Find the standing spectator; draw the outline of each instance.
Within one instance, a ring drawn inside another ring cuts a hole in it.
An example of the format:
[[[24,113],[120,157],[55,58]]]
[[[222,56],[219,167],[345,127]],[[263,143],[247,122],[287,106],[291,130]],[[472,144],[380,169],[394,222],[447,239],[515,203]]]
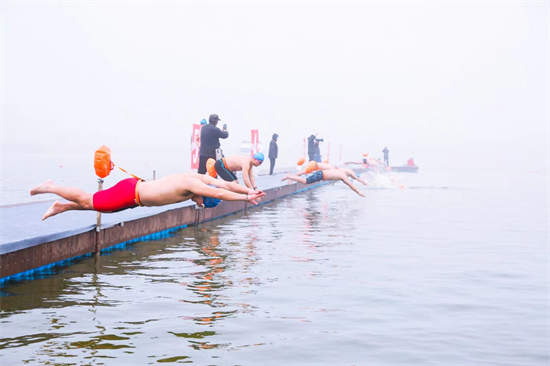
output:
[[[308,139],[308,151],[309,161],[315,161],[315,155],[318,148],[318,143],[315,142],[317,134],[313,135],[313,133]]]
[[[277,145],[278,134],[274,133],[272,137],[269,148],[269,152],[268,156],[270,160],[270,175],[273,175],[274,165],[275,167],[275,161],[278,156],[278,143]]]
[[[386,146],[383,151],[382,151],[384,155],[384,160],[387,166],[389,167],[389,151]]]
[[[207,170],[206,167],[206,163],[209,158],[217,159],[222,157],[219,139],[226,139],[229,135],[225,124],[222,132],[217,126],[217,122],[221,120],[217,114],[213,114],[209,116],[209,123],[201,128],[200,143],[201,141],[198,174],[206,174]],[[216,151],[219,150],[220,157],[217,157]]]
[[[324,139],[317,139],[316,137],[315,142],[315,149],[314,160],[319,163],[321,162],[321,158],[320,143]]]

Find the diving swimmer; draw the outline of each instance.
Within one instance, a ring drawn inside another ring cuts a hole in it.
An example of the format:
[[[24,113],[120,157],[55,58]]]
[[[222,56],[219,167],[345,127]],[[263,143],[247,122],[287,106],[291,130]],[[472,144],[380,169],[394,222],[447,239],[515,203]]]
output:
[[[257,205],[259,198],[266,196],[264,192],[246,188],[236,183],[218,180],[206,175],[195,173],[184,173],[165,176],[157,180],[145,181],[135,178],[128,178],[121,181],[111,188],[94,193],[88,193],[78,188],[55,185],[51,179],[30,190],[31,195],[50,193],[55,194],[71,202],[62,202],[56,201],[45,213],[42,220],[66,211],[75,210],[93,210],[104,213],[112,213],[139,206],[161,206],[185,201],[190,199],[200,206],[209,207],[216,207],[221,200],[234,201],[245,201]]]
[[[347,173],[339,169],[330,169],[326,170],[316,170],[313,174],[306,178],[301,177],[297,175],[291,175],[289,172],[281,181],[288,180],[292,180],[304,184],[309,184],[317,182],[324,180],[341,180],[347,185],[355,192],[362,197],[365,197],[353,184],[348,177]],[[310,161],[306,167],[305,174],[313,173],[314,169],[314,164],[320,164],[313,161]]]
[[[309,165],[313,165],[313,171],[317,171],[322,170],[320,171],[333,170],[340,170],[344,172],[349,178],[354,179],[358,181],[364,185],[368,185],[363,179],[356,175],[356,173],[351,169],[344,167],[337,167],[327,163],[319,163],[310,161],[306,167],[306,170],[297,173],[294,175],[299,176],[305,174],[307,170]]]
[[[223,180],[231,182],[236,181],[238,184],[238,180],[234,172],[237,171],[242,171],[244,184],[250,189],[257,190],[255,181],[252,169],[261,165],[264,160],[264,153],[258,152],[251,157],[242,155],[228,156],[213,162],[214,159],[208,159],[207,166],[208,174],[215,178],[218,174]]]

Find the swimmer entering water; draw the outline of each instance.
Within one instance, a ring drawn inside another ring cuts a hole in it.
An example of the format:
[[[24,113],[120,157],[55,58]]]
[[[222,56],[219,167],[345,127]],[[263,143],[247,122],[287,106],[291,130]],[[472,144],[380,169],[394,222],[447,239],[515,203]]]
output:
[[[135,178],[124,179],[111,188],[97,192],[93,194],[85,192],[78,188],[55,185],[51,180],[44,182],[31,190],[30,195],[49,193],[55,194],[71,202],[62,202],[56,201],[45,213],[42,220],[66,211],[75,210],[93,210],[105,213],[112,213],[139,206],[161,206],[185,201],[190,199],[200,206],[209,207],[216,207],[222,200],[233,201],[246,201],[256,205],[259,198],[265,196],[264,192],[246,188],[233,182],[226,182],[215,179],[209,176],[196,173],[184,173],[165,176],[157,180],[145,181]]]
[[[308,167],[311,163],[313,166],[313,171],[317,171],[322,170],[320,171],[333,170],[340,170],[344,172],[349,178],[354,179],[366,186],[367,184],[363,179],[356,175],[356,173],[351,169],[344,167],[336,167],[330,164],[326,163],[322,163],[312,162],[310,161],[306,167],[306,171],[299,172],[294,175],[299,176],[305,174],[309,174],[307,173],[306,172]]]
[[[281,181],[288,180],[292,180],[304,184],[309,184],[317,182],[324,180],[341,180],[347,185],[355,192],[362,197],[365,197],[353,184],[348,177],[347,173],[339,169],[331,169],[327,170],[318,170],[307,178],[304,178],[297,175],[291,175],[289,172]],[[312,161],[306,166],[305,173],[306,175],[314,171],[314,164],[319,164]]]
[[[242,171],[244,184],[250,189],[257,190],[255,181],[252,169],[261,165],[264,160],[264,153],[258,152],[251,157],[242,155],[230,156],[214,161],[214,159],[208,159],[207,166],[208,174],[214,178],[218,175],[224,180],[230,182],[236,181],[235,182],[239,183],[234,171]]]

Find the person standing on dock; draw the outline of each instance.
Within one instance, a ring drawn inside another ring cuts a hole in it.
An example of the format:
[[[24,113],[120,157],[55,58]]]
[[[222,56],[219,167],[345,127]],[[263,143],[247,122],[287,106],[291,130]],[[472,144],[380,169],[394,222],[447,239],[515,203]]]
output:
[[[91,194],[78,188],[55,185],[51,179],[33,188],[30,192],[31,196],[39,194],[53,193],[71,202],[63,202],[55,201],[43,216],[42,220],[66,211],[77,210],[91,210],[104,213],[111,213],[141,206],[162,206],[182,202],[190,199],[200,206],[207,207],[216,207],[222,200],[233,201],[245,201],[257,205],[257,200],[266,195],[261,191],[255,191],[233,182],[227,182],[215,179],[207,175],[195,173],[184,173],[165,176],[156,180],[146,181],[136,178],[128,178],[121,181],[111,188]]]
[[[261,165],[264,160],[264,154],[260,152],[256,152],[253,157],[237,155],[226,157],[213,161],[215,159],[210,159],[207,163],[207,168],[208,174],[215,179],[219,175],[224,181],[239,183],[235,173],[237,170],[242,172],[244,184],[249,188],[257,191],[258,189],[256,185],[254,175],[252,169]]]
[[[200,141],[201,141],[199,156],[199,163],[198,174],[207,174],[206,163],[209,158],[218,159],[224,156],[222,152],[221,152],[219,139],[225,139],[229,136],[226,125],[223,126],[223,130],[221,130],[217,127],[217,123],[221,120],[217,114],[213,114],[209,116],[209,123],[201,129]]]
[[[387,147],[385,147],[383,151],[382,151],[384,155],[384,161],[389,168],[389,151]]]
[[[274,133],[272,137],[269,148],[269,152],[268,156],[270,160],[270,175],[273,175],[274,165],[275,167],[275,162],[278,156],[278,145],[277,141],[278,137],[278,134]]]
[[[309,161],[315,161],[318,148],[318,143],[315,142],[317,134],[313,135],[313,134],[309,137],[308,138],[308,153]]]

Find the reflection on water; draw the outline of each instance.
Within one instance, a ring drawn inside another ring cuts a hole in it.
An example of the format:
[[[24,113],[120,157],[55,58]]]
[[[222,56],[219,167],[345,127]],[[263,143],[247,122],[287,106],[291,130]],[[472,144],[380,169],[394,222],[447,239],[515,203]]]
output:
[[[480,195],[496,204],[500,196],[481,192],[466,193],[451,189],[395,190],[372,190],[363,200],[339,184],[305,192],[242,214],[179,230],[171,238],[139,242],[96,258],[84,258],[34,280],[7,283],[2,290],[0,321],[2,332],[0,337],[1,361],[5,364],[91,364],[96,365],[174,363],[225,364],[479,364],[542,365],[548,362],[546,325],[539,320],[547,316],[546,297],[547,283],[540,280],[548,265],[542,245],[546,233],[539,229],[544,216],[544,205],[530,205],[541,200],[524,192],[513,209],[501,209],[498,221],[490,218],[478,204]],[[521,207],[529,204],[529,219]]]

